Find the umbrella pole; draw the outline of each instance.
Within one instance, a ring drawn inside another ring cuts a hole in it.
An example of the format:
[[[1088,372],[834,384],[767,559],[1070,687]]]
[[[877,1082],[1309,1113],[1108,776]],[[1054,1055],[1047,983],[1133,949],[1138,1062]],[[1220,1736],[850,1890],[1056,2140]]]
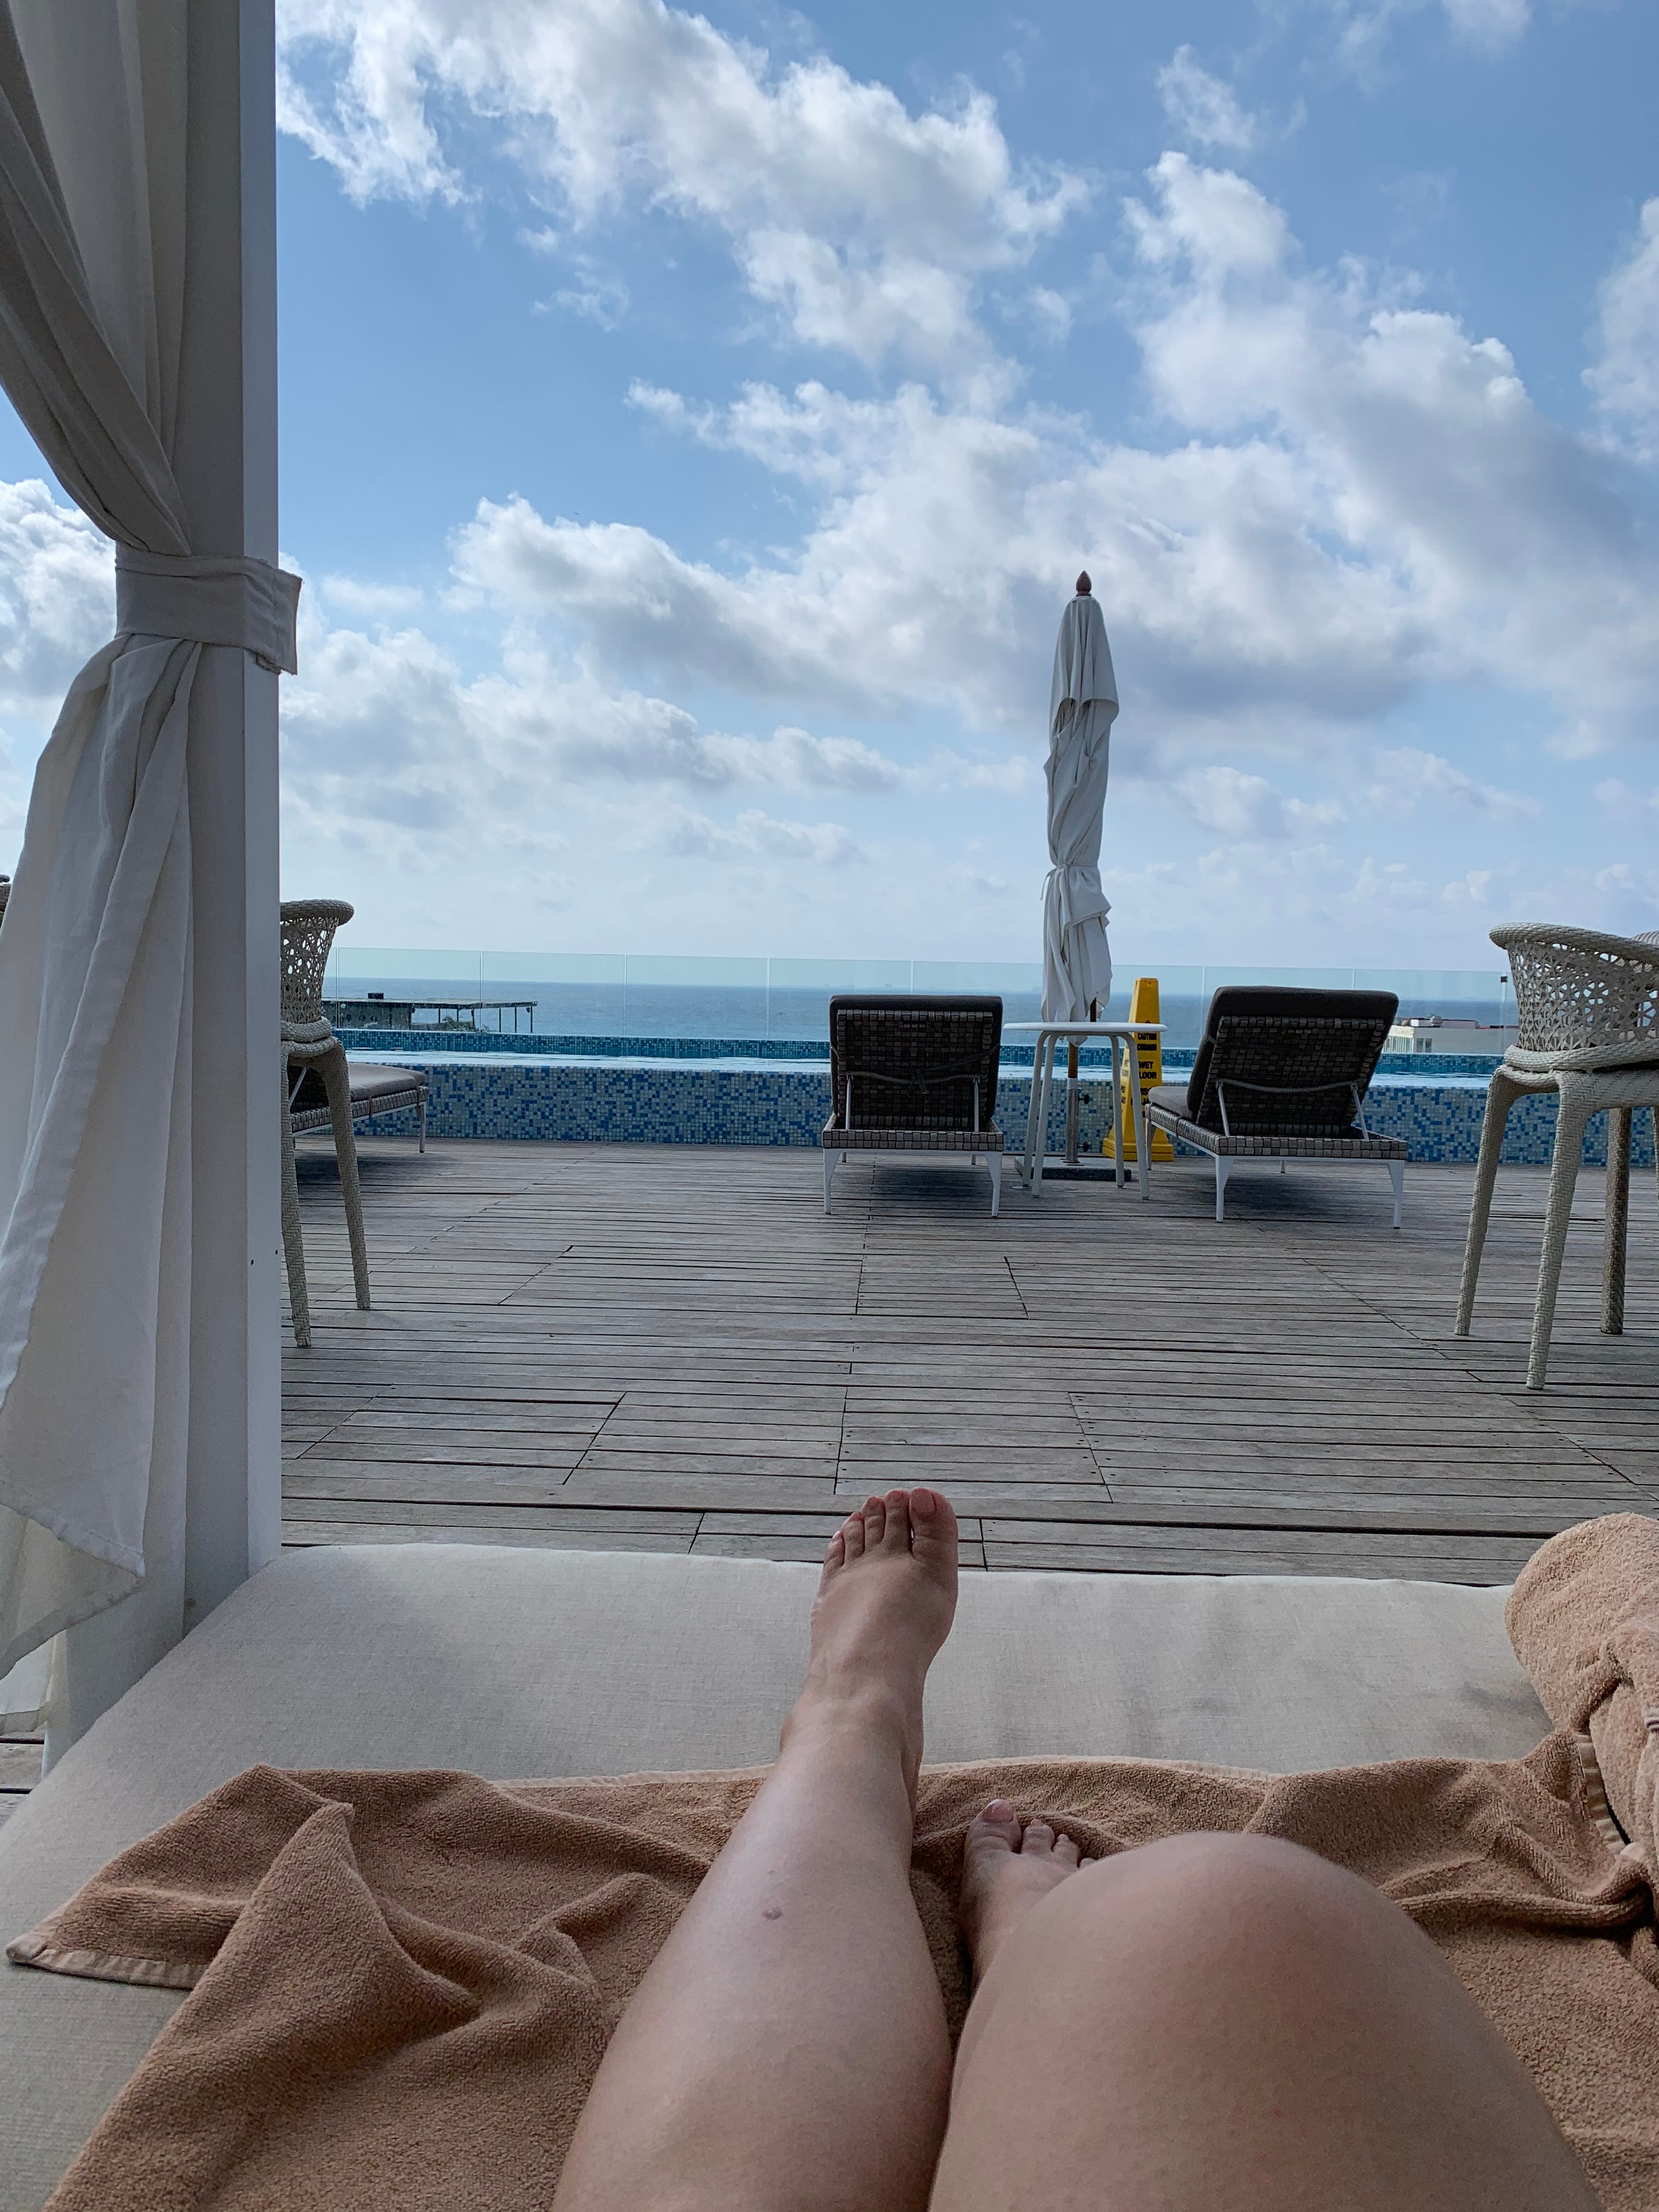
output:
[[[1078,1160],[1079,1046],[1076,1039],[1068,1040],[1067,1063],[1067,1092],[1065,1158],[1067,1165],[1075,1165]]]

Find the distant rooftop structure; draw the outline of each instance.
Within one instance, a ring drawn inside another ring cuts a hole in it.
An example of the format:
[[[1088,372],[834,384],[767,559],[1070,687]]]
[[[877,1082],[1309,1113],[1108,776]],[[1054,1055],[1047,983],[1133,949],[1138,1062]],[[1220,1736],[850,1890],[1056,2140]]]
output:
[[[438,1000],[388,998],[384,992],[369,992],[362,997],[324,999],[324,1014],[335,1027],[405,1029],[418,1027],[475,1030],[489,1028],[499,1033],[506,1030],[505,1013],[513,1012],[513,1031],[520,1030],[521,1015],[526,1030],[534,1030],[537,1000],[465,998]],[[485,1024],[479,1016],[493,1013],[494,1023]]]
[[[1389,1053],[1489,1054],[1499,1057],[1518,1040],[1518,1030],[1513,1025],[1486,1024],[1467,1017],[1443,1017],[1438,1014],[1401,1019],[1389,1030],[1387,1049]]]

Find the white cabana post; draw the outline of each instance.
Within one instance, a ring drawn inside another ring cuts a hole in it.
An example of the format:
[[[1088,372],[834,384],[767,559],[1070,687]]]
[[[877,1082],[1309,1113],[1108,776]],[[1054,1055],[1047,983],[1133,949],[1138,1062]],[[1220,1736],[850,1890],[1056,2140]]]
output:
[[[273,0],[0,0],[0,380],[67,492],[118,544],[117,635],[77,678],[38,769],[22,853],[0,939],[0,1710],[9,1721],[45,1713],[49,1759],[279,1544],[276,668],[293,668],[296,581],[276,572]]]
[[[1085,571],[1060,620],[1052,679],[1047,769],[1048,845],[1051,867],[1044,885],[1043,980],[1042,1018],[1047,1021],[1086,1021],[1104,1015],[1112,981],[1107,928],[1108,906],[1098,867],[1109,761],[1109,734],[1119,705],[1105,623]]]

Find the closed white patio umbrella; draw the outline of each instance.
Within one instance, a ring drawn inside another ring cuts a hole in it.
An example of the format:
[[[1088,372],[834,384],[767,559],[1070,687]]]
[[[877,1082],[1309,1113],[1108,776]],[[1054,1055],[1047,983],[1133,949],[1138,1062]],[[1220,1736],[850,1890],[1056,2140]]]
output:
[[[1110,991],[1112,969],[1107,930],[1108,902],[1103,893],[1098,866],[1109,762],[1109,732],[1118,710],[1117,690],[1103,618],[1085,571],[1061,619],[1054,663],[1047,769],[1048,845],[1051,867],[1044,885],[1043,1018],[1048,1021],[1087,1021],[1103,1016]]]

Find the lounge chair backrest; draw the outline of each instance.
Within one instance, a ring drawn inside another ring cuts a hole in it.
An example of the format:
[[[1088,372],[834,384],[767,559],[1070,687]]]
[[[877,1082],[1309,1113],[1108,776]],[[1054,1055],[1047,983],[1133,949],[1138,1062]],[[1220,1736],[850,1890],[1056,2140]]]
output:
[[[836,1119],[849,1127],[962,1131],[990,1127],[994,1118],[1003,1009],[1000,997],[860,994],[833,997],[830,1006],[831,1077]]]
[[[285,1042],[307,1043],[324,1042],[332,1036],[331,1028],[323,1015],[321,1000],[333,938],[338,927],[351,919],[355,909],[348,902],[333,900],[283,902],[279,908],[281,938],[281,1018],[283,1036]]]
[[[1226,987],[1214,992],[1188,1091],[1188,1116],[1203,1128],[1235,1134],[1270,1131],[1343,1137],[1354,1132],[1362,1100],[1399,1008],[1396,995],[1383,992],[1304,989],[1279,987]]]

